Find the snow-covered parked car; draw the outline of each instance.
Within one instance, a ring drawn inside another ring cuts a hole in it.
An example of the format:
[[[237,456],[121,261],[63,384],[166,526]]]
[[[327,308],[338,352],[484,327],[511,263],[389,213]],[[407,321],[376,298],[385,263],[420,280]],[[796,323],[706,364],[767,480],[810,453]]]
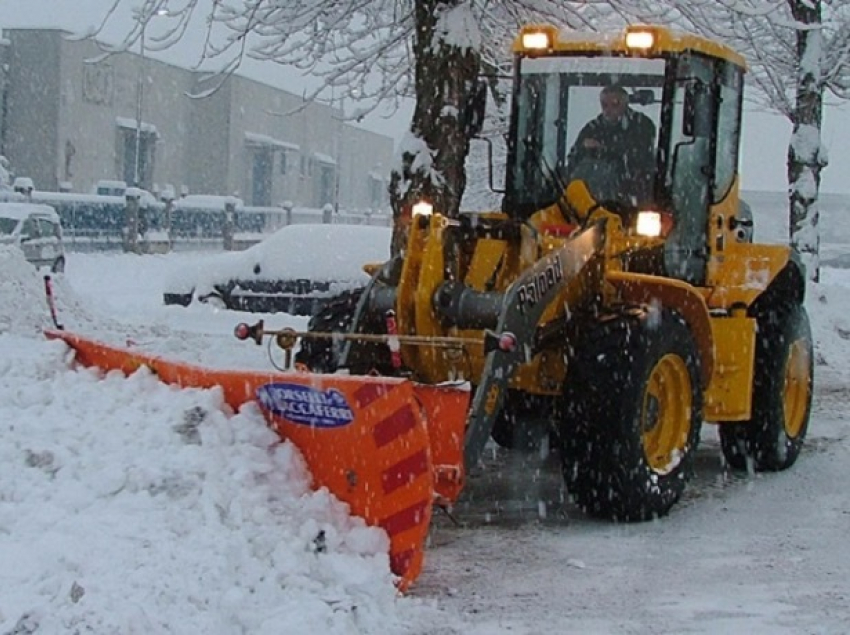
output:
[[[19,202],[0,202],[0,245],[17,245],[22,251],[26,259],[38,267],[48,267],[54,272],[63,272],[65,265],[65,253],[60,218],[54,208],[48,205]]]
[[[345,290],[365,285],[369,278],[362,266],[368,263],[382,263],[389,258],[391,229],[386,227],[320,224],[288,225],[245,251],[216,254],[176,273],[165,285],[164,303],[188,306],[193,301],[212,303],[224,308],[253,312],[284,312],[296,315],[312,315],[331,298]]]

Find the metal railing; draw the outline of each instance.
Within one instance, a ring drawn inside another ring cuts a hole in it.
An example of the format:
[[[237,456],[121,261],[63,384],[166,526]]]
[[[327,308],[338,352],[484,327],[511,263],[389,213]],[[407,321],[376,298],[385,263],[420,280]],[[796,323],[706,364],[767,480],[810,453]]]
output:
[[[129,192],[127,197],[33,191],[29,196],[21,195],[6,199],[51,205],[61,217],[66,248],[73,251],[106,251],[121,250],[142,253],[159,253],[172,250],[215,249],[235,250],[247,248],[283,227],[293,224],[318,223],[390,226],[393,220],[389,211],[355,210],[335,211],[330,204],[320,209],[291,206],[271,207],[244,206],[234,197],[199,197],[206,205],[180,200],[165,202],[146,200]]]

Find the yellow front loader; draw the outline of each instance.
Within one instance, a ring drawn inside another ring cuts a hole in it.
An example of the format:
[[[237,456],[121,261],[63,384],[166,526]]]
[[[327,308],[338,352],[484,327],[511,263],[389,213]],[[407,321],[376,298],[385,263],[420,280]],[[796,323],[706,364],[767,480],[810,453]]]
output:
[[[751,213],[739,197],[738,159],[745,61],[723,44],[653,26],[632,26],[613,36],[590,38],[543,26],[524,27],[515,44],[515,81],[503,209],[448,218],[425,201],[413,207],[404,253],[377,270],[367,288],[343,295],[314,317],[296,360],[313,371],[392,374],[430,385],[466,379],[475,390],[463,440],[466,468],[474,467],[491,435],[504,446],[528,446],[547,435],[558,443],[567,488],[581,507],[596,516],[639,521],[665,514],[679,498],[690,472],[702,422],[718,424],[724,454],[731,467],[781,471],[795,462],[806,432],[812,395],[812,341],[804,304],[805,276],[800,262],[787,246],[754,244]],[[613,157],[598,153],[571,166],[572,148],[584,124],[599,112],[600,93],[613,84],[628,98],[629,108],[650,119],[656,131],[650,156],[642,167],[649,186],[639,198],[631,192]],[[319,333],[349,333],[333,342]]]

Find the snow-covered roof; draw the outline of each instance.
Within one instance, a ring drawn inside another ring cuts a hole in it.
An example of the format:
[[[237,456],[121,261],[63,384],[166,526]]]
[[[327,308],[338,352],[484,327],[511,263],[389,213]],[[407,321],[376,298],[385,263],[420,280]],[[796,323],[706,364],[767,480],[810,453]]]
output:
[[[175,207],[180,208],[217,209],[224,210],[227,203],[233,203],[236,209],[242,208],[244,204],[242,200],[236,197],[230,196],[208,195],[188,195],[178,199],[174,203]]]
[[[21,220],[33,215],[37,215],[50,218],[54,223],[59,223],[59,217],[54,208],[48,205],[31,203],[11,202],[2,202],[0,205],[0,217],[17,220]]]
[[[279,230],[258,244],[242,252],[228,252],[207,259],[202,269],[190,268],[174,272],[168,279],[167,288],[175,292],[195,289],[202,293],[217,284],[231,280],[283,280],[306,279],[317,281],[365,283],[368,279],[362,268],[364,264],[384,261],[388,258],[392,232],[391,228],[378,226],[321,224],[291,224]]]
[[[336,165],[337,163],[336,159],[335,159],[329,155],[319,152],[314,152],[313,155],[314,159],[321,163],[332,165]]]
[[[117,116],[115,120],[117,125],[120,127],[135,130],[137,129],[137,121],[134,119],[125,117]],[[143,133],[151,134],[159,136],[158,128],[153,124],[142,121],[140,128]]]
[[[28,177],[15,177],[12,187],[16,190],[25,189],[34,190],[34,184],[32,179]]]
[[[244,134],[245,141],[250,145],[258,145],[271,146],[285,150],[299,151],[301,147],[297,144],[275,138],[268,135],[246,131]]]

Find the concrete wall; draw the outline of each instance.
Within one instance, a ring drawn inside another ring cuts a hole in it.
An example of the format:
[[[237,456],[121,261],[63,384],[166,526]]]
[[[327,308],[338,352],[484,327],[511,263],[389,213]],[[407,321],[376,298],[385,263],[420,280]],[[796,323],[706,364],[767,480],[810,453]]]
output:
[[[77,191],[89,192],[96,182],[103,179],[126,180],[124,136],[135,136],[140,78],[142,82],[142,131],[155,131],[153,146],[150,153],[152,170],[142,175],[142,186],[151,190],[155,184],[161,188],[169,180],[177,187],[187,181],[186,158],[188,147],[185,141],[189,134],[191,107],[184,95],[192,85],[185,71],[149,58],[130,54],[117,55],[98,61],[100,53],[94,42],[60,39],[61,57],[61,81],[57,155],[59,159],[57,180],[71,182]]]
[[[239,76],[230,77],[216,90],[210,90],[220,80],[204,81],[205,75],[132,53],[115,54],[104,59],[95,42],[69,40],[61,30],[8,30],[9,46],[8,112],[3,145],[17,175],[32,177],[39,190],[56,190],[62,182],[72,182],[74,191],[87,193],[101,179],[130,181],[133,153],[125,150],[125,138],[135,134],[140,78],[142,83],[142,132],[157,136],[151,155],[153,170],[143,175],[142,186],[151,189],[172,185],[178,194],[183,186],[192,194],[238,195],[247,204],[282,205],[285,200],[306,208],[336,201],[334,182],[340,169],[339,207],[364,210],[374,208],[369,183],[378,172],[388,176],[393,152],[393,139],[353,127],[341,121],[337,110],[323,103],[304,104],[297,94]],[[269,157],[266,179],[257,179],[256,156]],[[259,193],[268,200],[255,200]]]
[[[187,153],[185,167],[188,187],[191,193],[213,194],[222,196],[234,194],[229,173],[232,160],[230,153],[230,124],[231,90],[229,83],[225,83],[221,88],[204,98],[194,100],[190,118],[190,128],[187,146],[193,150]],[[204,75],[198,75],[194,80],[192,94],[200,94],[211,85],[203,80]]]
[[[341,171],[341,189],[349,193],[352,209],[365,210],[389,209],[388,189],[390,174],[394,159],[393,148],[383,146],[382,139],[367,131],[351,126],[346,126],[342,134]],[[362,157],[368,157],[368,161],[364,163]]]
[[[6,125],[6,99],[7,89],[6,91],[8,69],[10,44],[9,40],[0,31],[0,155],[5,156],[5,150],[4,146],[5,136],[4,132]]]
[[[269,152],[272,156],[271,204],[279,205],[286,200],[314,203],[307,190],[301,187],[298,169],[300,158],[310,143],[307,126],[311,114],[328,117],[317,112],[324,107],[318,104],[312,105],[309,114],[306,110],[297,111],[302,104],[299,97],[249,79],[235,76],[231,78],[233,83],[232,120],[230,142],[234,168],[231,177],[235,189],[242,193],[244,200],[256,204],[253,200],[254,180],[253,165],[255,152]],[[281,174],[282,154],[286,157],[286,174]]]
[[[4,150],[17,173],[32,178],[36,189],[56,189],[58,184],[57,178],[59,137],[58,133],[60,102],[59,96],[60,56],[59,33],[55,31],[35,31],[31,32],[7,31],[10,42],[6,108],[7,121],[5,129]]]

